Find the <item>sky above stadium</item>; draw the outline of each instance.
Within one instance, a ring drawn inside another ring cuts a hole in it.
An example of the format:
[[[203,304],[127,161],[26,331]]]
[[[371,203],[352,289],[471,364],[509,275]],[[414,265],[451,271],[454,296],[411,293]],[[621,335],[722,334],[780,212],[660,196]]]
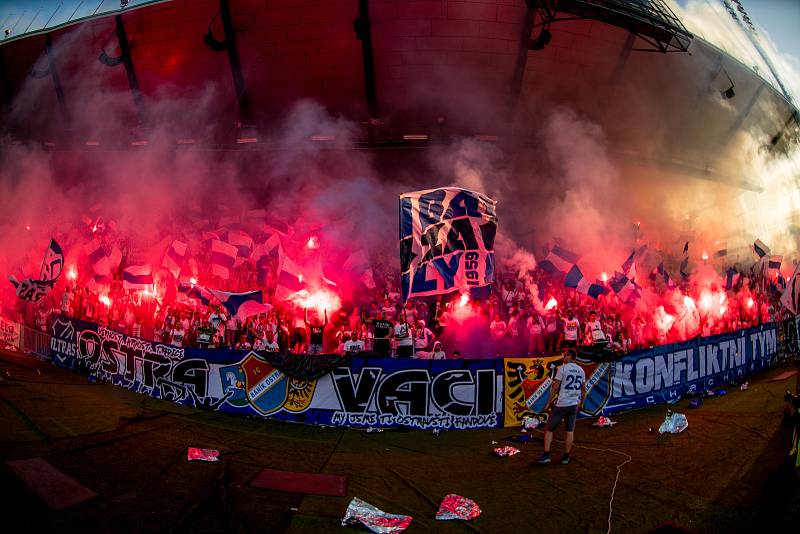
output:
[[[793,98],[796,106],[800,100],[800,31],[800,0],[752,0],[740,2],[756,28],[756,43],[760,45],[774,67],[781,82]],[[749,34],[732,17],[726,10],[722,0],[667,0],[684,22],[688,30],[721,48],[752,68],[774,86],[778,85],[766,61],[762,58]]]

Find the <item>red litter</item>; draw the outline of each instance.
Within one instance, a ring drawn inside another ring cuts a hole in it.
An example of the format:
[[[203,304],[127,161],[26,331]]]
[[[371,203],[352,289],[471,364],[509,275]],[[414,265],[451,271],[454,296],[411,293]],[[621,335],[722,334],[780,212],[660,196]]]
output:
[[[496,448],[494,450],[495,455],[499,457],[512,456],[520,452],[520,450],[514,447],[510,446],[506,446],[502,447]]]
[[[188,450],[188,461],[194,461],[219,462],[219,451],[214,449],[206,449],[189,447]]]
[[[473,519],[481,514],[481,510],[475,502],[465,497],[454,494],[449,494],[444,497],[436,514],[435,518],[438,520],[450,520],[454,519],[469,520]]]

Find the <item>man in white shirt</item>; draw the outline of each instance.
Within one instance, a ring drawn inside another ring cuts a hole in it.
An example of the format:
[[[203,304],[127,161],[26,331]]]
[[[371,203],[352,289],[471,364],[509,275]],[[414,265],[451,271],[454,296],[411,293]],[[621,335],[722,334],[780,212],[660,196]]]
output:
[[[565,451],[561,460],[561,464],[568,464],[570,460],[570,453],[574,439],[574,427],[578,412],[582,409],[586,394],[585,385],[585,374],[582,368],[574,362],[576,355],[575,349],[567,349],[564,356],[564,363],[557,370],[545,411],[550,410],[551,406],[555,405],[547,421],[544,439],[544,453],[537,459],[537,463],[542,464],[550,463],[550,450],[553,437],[553,433],[562,419],[565,421],[566,435]]]
[[[364,351],[364,342],[358,339],[358,333],[354,331],[351,335],[351,339],[344,343],[344,353],[355,353]]]
[[[597,319],[597,315],[595,311],[591,311],[589,315],[589,319],[586,324],[586,329],[587,337],[595,344],[607,344],[607,339],[602,328],[601,322]]]
[[[411,326],[404,320],[400,320],[394,327],[394,334],[397,345],[396,356],[399,358],[413,357],[413,341],[411,335]]]
[[[564,346],[568,348],[577,346],[578,338],[580,330],[580,325],[579,320],[575,316],[574,311],[570,309],[567,312],[567,318],[564,322]]]
[[[431,330],[427,328],[423,320],[418,320],[416,329],[414,331],[414,342],[415,352],[426,351],[431,344],[435,336]]]

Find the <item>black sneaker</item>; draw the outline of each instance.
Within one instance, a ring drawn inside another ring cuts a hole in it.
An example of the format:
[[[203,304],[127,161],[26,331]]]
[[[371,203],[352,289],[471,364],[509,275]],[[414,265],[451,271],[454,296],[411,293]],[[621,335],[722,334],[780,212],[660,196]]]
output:
[[[550,453],[546,452],[544,452],[543,454],[536,459],[536,463],[541,464],[546,464],[551,462],[551,460]]]
[[[570,457],[569,453],[564,453],[562,456],[561,460],[561,464],[566,465],[570,463]]]

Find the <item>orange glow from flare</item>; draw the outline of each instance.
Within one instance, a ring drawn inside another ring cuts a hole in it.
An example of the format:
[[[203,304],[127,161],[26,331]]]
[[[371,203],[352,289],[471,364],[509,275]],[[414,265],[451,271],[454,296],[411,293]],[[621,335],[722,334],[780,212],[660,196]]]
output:
[[[190,283],[193,285],[197,284],[197,278],[195,277],[191,277],[190,279]]]
[[[608,281],[608,276],[606,272],[602,272],[601,274],[601,278],[604,283]]]
[[[749,298],[747,302],[747,306],[748,308],[752,308],[754,306],[754,302],[752,298]]]
[[[707,293],[703,293],[700,299],[700,306],[705,312],[711,309],[713,303],[711,294]]]
[[[99,301],[103,304],[108,307],[110,307],[111,303],[111,301],[107,295],[100,295],[99,297]]]
[[[695,301],[689,296],[687,295],[683,297],[683,302],[687,309],[688,310],[692,309],[696,309]]]
[[[459,300],[459,307],[462,308],[467,305],[469,301],[469,297],[468,293],[462,293]]]
[[[545,307],[545,310],[551,310],[557,307],[559,305],[554,297],[550,297]]]
[[[30,226],[26,226],[26,230],[30,231],[28,230],[30,230]]]
[[[321,320],[324,311],[328,312],[329,317],[333,312],[338,311],[341,307],[341,301],[338,295],[324,288],[316,291],[310,294],[304,292],[295,296],[292,300],[298,305],[303,308],[315,310],[319,315]]]
[[[68,279],[73,280],[77,279],[77,272],[74,266],[70,266],[68,271],[67,274]]]
[[[708,255],[706,251],[704,250],[702,253],[702,260],[704,261],[708,260]]]
[[[319,238],[317,236],[313,235],[308,239],[308,240],[306,245],[308,249],[315,250],[313,249],[318,249],[320,246]]]

